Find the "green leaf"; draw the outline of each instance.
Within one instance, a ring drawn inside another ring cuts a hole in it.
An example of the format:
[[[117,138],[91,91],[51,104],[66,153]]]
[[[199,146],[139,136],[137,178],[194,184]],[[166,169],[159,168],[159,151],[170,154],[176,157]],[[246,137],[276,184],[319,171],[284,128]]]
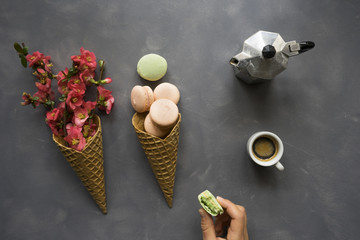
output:
[[[15,50],[19,53],[22,54],[24,53],[22,48],[19,43],[15,42],[14,45]]]
[[[45,102],[46,107],[47,106],[53,108],[54,104],[54,101],[48,100]]]
[[[60,102],[64,102],[66,99],[65,95],[62,95],[59,99]]]
[[[72,67],[72,68],[69,69],[68,76],[72,76],[77,75],[75,74],[79,71],[77,69]]]
[[[33,101],[35,101],[39,100],[39,97],[33,97]]]
[[[21,55],[20,59],[21,57],[21,63],[24,68],[28,67],[27,66],[27,61],[25,57],[23,56],[25,55]]]

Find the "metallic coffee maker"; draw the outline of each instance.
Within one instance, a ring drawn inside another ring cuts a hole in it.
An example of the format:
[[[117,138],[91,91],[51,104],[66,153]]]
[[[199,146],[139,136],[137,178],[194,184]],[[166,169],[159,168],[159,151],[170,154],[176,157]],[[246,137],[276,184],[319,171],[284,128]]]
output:
[[[288,58],[294,56],[312,49],[316,45],[310,41],[306,41],[298,43],[295,41],[285,42],[278,33],[263,31],[259,31],[244,41],[242,52],[233,57],[230,61],[230,64],[234,66],[236,77],[249,84],[264,82],[272,79],[287,68]]]

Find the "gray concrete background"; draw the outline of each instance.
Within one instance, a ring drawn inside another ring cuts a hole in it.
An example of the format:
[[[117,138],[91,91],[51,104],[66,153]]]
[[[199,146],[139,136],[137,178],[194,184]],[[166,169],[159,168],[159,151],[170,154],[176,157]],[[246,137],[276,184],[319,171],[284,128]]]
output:
[[[0,128],[1,137],[0,200],[0,239],[201,239],[197,194],[206,189],[246,207],[248,216],[248,228],[250,239],[359,239],[359,187],[360,93],[358,46],[360,39],[360,1],[292,1],[238,0],[218,1],[214,0],[176,1],[172,0],[70,1],[32,1],[4,0],[0,5],[0,105],[2,114]],[[103,216],[52,140],[50,130],[44,122],[45,110],[20,106],[22,91],[34,93],[36,89],[31,71],[22,67],[12,45],[16,41],[25,42],[32,52],[38,50],[52,57],[55,73],[71,64],[70,56],[77,54],[82,46],[107,61],[106,75],[115,81],[109,86],[116,100],[113,112],[110,116],[102,115],[106,187],[108,202],[108,214]],[[137,84],[155,86],[162,81],[176,84],[182,93],[179,108],[183,118],[181,129],[173,208],[168,208],[132,127],[131,120],[133,113],[129,98],[132,87]],[[228,62],[233,55],[239,52],[245,39],[260,29],[280,33],[285,40],[312,40],[317,44],[314,50],[290,59],[288,69],[269,84],[248,86],[236,79]],[[255,166],[246,154],[245,146],[249,135],[260,130],[273,131],[281,137],[285,145],[283,160],[285,171]],[[141,80],[136,74],[136,65],[141,56],[152,52],[164,56],[168,62],[168,72],[164,79],[154,84]]]

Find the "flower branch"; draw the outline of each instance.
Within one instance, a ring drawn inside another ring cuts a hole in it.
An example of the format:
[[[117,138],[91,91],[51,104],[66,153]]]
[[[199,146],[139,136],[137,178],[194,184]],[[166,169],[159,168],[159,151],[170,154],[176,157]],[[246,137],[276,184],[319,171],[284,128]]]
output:
[[[32,95],[24,92],[22,97],[24,101],[22,105],[31,105],[35,108],[42,104],[49,110],[46,115],[46,122],[52,130],[53,134],[62,137],[68,143],[70,147],[80,151],[83,149],[91,137],[95,135],[97,127],[93,120],[95,109],[104,110],[108,115],[111,111],[114,103],[114,97],[110,94],[113,92],[106,89],[101,85],[112,83],[112,79],[108,78],[102,79],[105,65],[103,60],[99,60],[100,72],[100,77],[98,81],[95,80],[95,71],[97,67],[96,58],[95,54],[80,47],[80,55],[71,56],[72,62],[72,67],[61,71],[56,75],[52,73],[51,69],[53,65],[50,61],[51,58],[37,51],[28,55],[28,48],[23,44],[14,43],[14,46],[24,67],[28,66],[34,70],[33,74],[38,80],[35,84],[39,91]],[[96,101],[85,101],[84,99],[87,89],[93,85],[97,86],[97,92]],[[53,79],[57,80],[57,90],[61,95],[58,106],[55,108],[55,100],[54,93],[51,89],[51,84]]]

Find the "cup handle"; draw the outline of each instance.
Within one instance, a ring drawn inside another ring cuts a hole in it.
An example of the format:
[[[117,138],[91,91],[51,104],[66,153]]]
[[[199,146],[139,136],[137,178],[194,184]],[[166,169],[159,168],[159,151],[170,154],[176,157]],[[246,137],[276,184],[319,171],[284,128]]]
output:
[[[275,166],[276,166],[276,167],[279,171],[283,171],[284,170],[284,166],[279,162],[277,162]]]

